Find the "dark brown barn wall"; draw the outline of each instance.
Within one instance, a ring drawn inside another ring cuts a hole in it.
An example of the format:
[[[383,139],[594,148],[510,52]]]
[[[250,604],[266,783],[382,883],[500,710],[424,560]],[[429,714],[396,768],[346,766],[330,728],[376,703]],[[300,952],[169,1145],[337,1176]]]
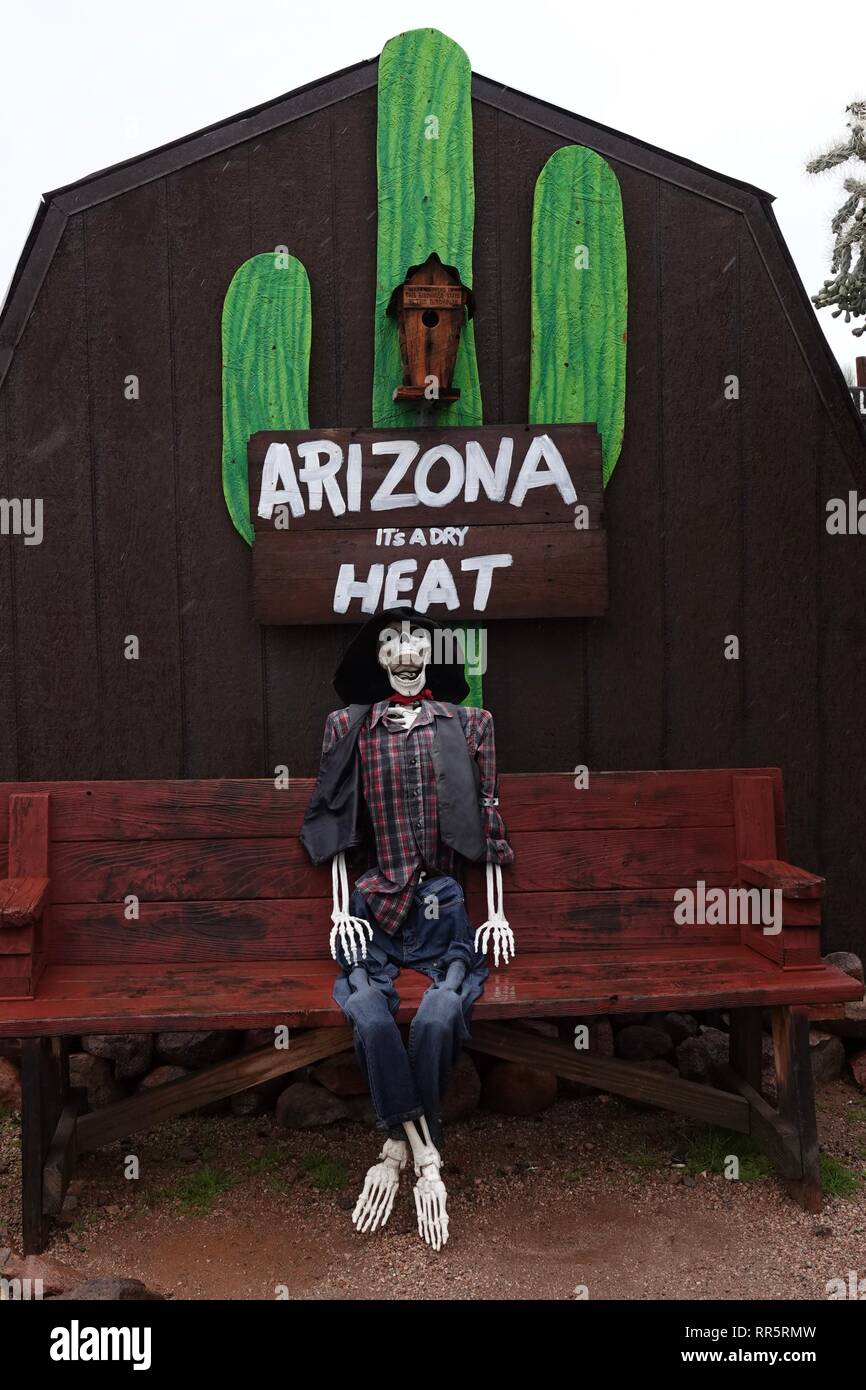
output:
[[[17,705],[18,776],[37,780],[50,767],[50,776],[67,778],[105,776],[105,750],[115,709],[108,709],[103,700],[93,513],[92,436],[89,399],[92,384],[87,347],[83,221],[75,219],[65,233],[4,384],[8,425],[8,488],[13,497],[43,498],[45,537],[42,545],[25,547],[21,537],[2,541],[12,549],[13,602],[2,618],[6,631],[14,622]],[[103,582],[114,583],[117,576],[103,576]]]
[[[10,781],[18,778],[18,748],[15,679],[15,639],[13,603],[13,545],[7,542],[0,556],[0,777]],[[0,497],[12,497],[9,480],[7,434],[7,399],[0,396]]]
[[[863,536],[828,536],[822,519],[817,531],[819,620],[814,658],[812,652],[812,634],[799,628],[803,660],[817,664],[818,748],[819,787],[814,820],[820,870],[827,878],[827,916],[830,938],[837,949],[866,950],[866,913],[863,902],[863,887],[866,880],[866,774],[863,733],[866,702],[866,583],[864,579]],[[826,417],[822,418],[818,450],[818,498],[822,511],[828,498],[845,498],[855,483],[843,461]]]
[[[629,255],[629,324],[628,328],[626,430],[622,454],[605,493],[605,515],[609,535],[618,539],[608,547],[610,604],[605,622],[587,624],[589,699],[587,750],[581,761],[596,767],[644,769],[665,765],[666,687],[664,676],[666,622],[662,472],[665,444],[661,404],[664,382],[664,340],[659,311],[661,301],[660,214],[661,184],[650,176],[626,166],[616,166],[622,192],[627,243],[640,250]]]
[[[0,495],[44,497],[47,535],[42,548],[4,539],[0,568],[0,777],[257,776],[285,763],[296,776],[314,772],[336,658],[347,637],[339,628],[260,629],[251,616],[250,551],[232,527],[221,494],[220,314],[228,282],[246,257],[284,244],[308,267],[314,309],[309,418],[313,427],[371,424],[376,221],[376,92],[372,88],[71,217],[2,391],[0,418]],[[866,803],[860,730],[866,675],[863,539],[826,536],[823,503],[856,485],[747,221],[736,209],[648,174],[624,157],[613,161],[621,184],[630,257],[626,443],[604,500],[609,537],[610,609],[603,621],[491,623],[485,697],[495,714],[501,767],[506,770],[779,764],[786,779],[790,855],[828,875],[832,944],[865,948],[862,912]],[[475,100],[477,346],[486,423],[526,420],[529,371],[531,210],[536,177],[562,136]],[[133,632],[142,642],[139,662],[123,661],[123,638]],[[140,379],[140,401],[125,401],[122,379],[132,372]],[[740,637],[740,661],[723,659],[728,635]],[[739,377],[740,401],[725,400],[725,377]]]
[[[177,481],[177,513],[179,636],[183,676],[181,775],[196,777],[251,775],[263,772],[264,709],[262,662],[263,637],[251,613],[251,564],[249,550],[233,528],[221,492],[221,311],[226,289],[236,269],[251,253],[249,179],[249,149],[242,147],[194,164],[166,180],[165,211],[168,233],[168,266],[171,297],[171,347]]]
[[[181,776],[181,664],[178,611],[178,563],[175,502],[176,482],[170,306],[169,249],[164,183],[156,181],[82,213],[83,226],[91,478],[93,497],[91,543],[94,551],[101,699],[107,717],[102,766],[106,777],[125,777],[130,769],[172,768]],[[139,640],[139,658],[126,659],[125,643],[131,635]],[[134,374],[138,379],[138,399],[127,399],[125,381]]]

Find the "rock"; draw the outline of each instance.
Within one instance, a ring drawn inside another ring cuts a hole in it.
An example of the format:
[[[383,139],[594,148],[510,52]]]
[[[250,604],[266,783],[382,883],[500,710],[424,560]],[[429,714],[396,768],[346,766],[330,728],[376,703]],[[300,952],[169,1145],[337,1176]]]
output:
[[[716,1069],[727,1064],[729,1059],[730,1045],[729,1035],[716,1028],[701,1025],[699,1035],[687,1038],[676,1048],[676,1062],[680,1075],[683,1079],[698,1082],[706,1081],[712,1077]]]
[[[498,1061],[486,1074],[483,1080],[483,1097],[485,1106],[497,1112],[512,1115],[531,1115],[543,1111],[555,1102],[557,1095],[557,1079],[555,1074],[548,1070],[506,1061]]]
[[[178,1066],[159,1065],[144,1077],[136,1089],[140,1093],[145,1092],[190,1074],[185,1068]]]
[[[466,1053],[462,1053],[451,1073],[441,1101],[441,1117],[444,1123],[451,1123],[465,1119],[477,1109],[481,1094],[481,1079],[473,1061]]]
[[[369,1091],[367,1083],[356,1055],[352,1050],[325,1059],[313,1068],[312,1079],[336,1095],[341,1097],[369,1095]]]
[[[718,1031],[727,1031],[729,1027],[730,1021],[727,1011],[716,1009],[701,1010],[700,1023],[703,1027],[708,1027]]]
[[[82,1048],[88,1053],[114,1062],[116,1079],[135,1079],[146,1074],[151,1064],[153,1053],[153,1035],[148,1033],[120,1033],[118,1034],[96,1034],[83,1036],[81,1042]]]
[[[839,1037],[866,1041],[866,999],[860,1001],[844,1003],[844,1017],[816,1021],[820,1029]]]
[[[157,1034],[155,1042],[157,1059],[162,1063],[193,1069],[201,1068],[221,1060],[235,1051],[238,1036],[230,1031],[208,1031],[204,1032],[162,1032]]]
[[[709,1073],[709,1060],[707,1050],[700,1036],[686,1038],[676,1049],[676,1060],[679,1073],[683,1079],[696,1082],[706,1081]]]
[[[849,1057],[849,1063],[854,1081],[862,1089],[866,1092],[866,1049]]]
[[[48,1298],[63,1292],[81,1283],[83,1277],[80,1271],[60,1261],[42,1255],[18,1256],[10,1251],[5,1263],[0,1262],[0,1271],[5,1279],[16,1279],[42,1280],[42,1297]]]
[[[106,1277],[86,1281],[67,1291],[55,1296],[54,1301],[164,1301],[164,1295],[148,1289],[141,1281],[135,1279],[115,1278]]]
[[[18,1070],[11,1061],[4,1057],[0,1057],[0,1106],[4,1105],[16,1110],[21,1111],[21,1084]]]
[[[864,985],[864,967],[861,958],[852,952],[843,951],[829,952],[823,959],[825,963],[833,965]]]
[[[611,1021],[614,1032],[619,1032],[622,1028],[639,1025],[643,1024],[649,1015],[645,1013],[629,1012],[624,1012],[611,1015]]]
[[[813,1078],[816,1085],[826,1084],[839,1078],[843,1073],[846,1059],[845,1048],[839,1037],[816,1029],[810,1029],[809,1038],[810,1056]]]
[[[125,1096],[127,1092],[115,1079],[114,1069],[111,1062],[87,1052],[71,1053],[69,1060],[70,1082],[71,1086],[85,1089],[89,1108],[93,1110],[106,1106]]]
[[[615,1040],[617,1055],[625,1060],[636,1061],[645,1061],[672,1056],[675,1047],[670,1036],[660,1026],[630,1025],[617,1032]]]
[[[351,1118],[351,1111],[341,1099],[322,1087],[309,1082],[298,1082],[286,1088],[277,1099],[275,1119],[277,1124],[284,1128],[299,1129],[316,1127]]]
[[[672,1040],[675,1046],[679,1044],[689,1037],[697,1035],[698,1031],[698,1022],[691,1014],[684,1014],[676,1012],[669,1012],[664,1019],[664,1028]]]
[[[355,1121],[371,1128],[375,1126],[376,1116],[370,1097],[366,1096],[354,1096],[342,1098],[344,1105],[348,1108],[351,1118]]]
[[[667,1075],[673,1078],[679,1076],[678,1069],[672,1062],[660,1058],[656,1058],[637,1063],[645,1070],[656,1072],[660,1074]]]
[[[701,1026],[699,1036],[706,1050],[710,1071],[728,1064],[730,1055],[730,1035],[717,1027]]]
[[[161,1065],[156,1067],[143,1078],[136,1089],[138,1093],[142,1093],[192,1074],[191,1070],[179,1066]],[[213,1115],[225,1112],[228,1107],[228,1098],[221,1098],[197,1107],[194,1113],[201,1115]]]

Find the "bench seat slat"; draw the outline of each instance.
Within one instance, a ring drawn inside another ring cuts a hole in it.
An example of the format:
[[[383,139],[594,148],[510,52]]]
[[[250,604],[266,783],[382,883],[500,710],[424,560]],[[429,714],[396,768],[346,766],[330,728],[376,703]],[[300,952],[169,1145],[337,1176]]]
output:
[[[230,965],[182,967],[119,973],[116,967],[48,967],[40,982],[38,999],[3,1001],[0,1035],[76,1034],[81,1032],[269,1026],[278,1023],[304,1027],[345,1022],[331,995],[335,968],[325,960],[320,970],[299,971],[295,962],[273,961]],[[591,959],[588,954],[564,963],[559,956],[534,955],[528,964],[520,958],[503,970],[492,971],[473,1017],[480,1019],[646,1011],[829,1002],[861,997],[858,982],[829,966],[784,971],[746,947],[726,947],[722,956],[711,947],[696,947],[685,956],[660,949]],[[427,978],[407,970],[399,977],[400,1021],[409,1021],[428,983]]]

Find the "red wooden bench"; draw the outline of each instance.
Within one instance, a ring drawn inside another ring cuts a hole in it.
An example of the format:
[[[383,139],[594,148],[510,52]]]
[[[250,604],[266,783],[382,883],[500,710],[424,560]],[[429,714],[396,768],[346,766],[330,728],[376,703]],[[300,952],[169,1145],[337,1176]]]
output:
[[[8,846],[8,877],[0,883],[0,1035],[22,1039],[24,1246],[28,1252],[42,1248],[47,1217],[58,1210],[77,1154],[349,1047],[352,1035],[331,996],[335,966],[329,955],[331,872],[310,865],[297,837],[312,785],[307,779],[280,791],[269,780],[0,784],[0,842]],[[752,1136],[773,1158],[798,1199],[813,1210],[821,1203],[809,1044],[808,1011],[860,997],[858,983],[820,960],[820,879],[786,864],[781,779],[776,769],[595,773],[587,790],[577,790],[571,775],[502,775],[499,795],[517,860],[506,872],[506,909],[519,945],[515,962],[492,973],[474,1012],[472,1047],[501,1057],[531,1062],[611,1092],[655,1103]],[[280,1024],[301,1030],[285,1051],[268,1046],[88,1115],[69,1084],[67,1058],[72,1038],[91,1032],[259,1028]],[[709,1008],[732,1009],[732,1063],[718,1088],[670,1078],[636,1064],[580,1053],[571,1045],[528,1032],[508,1019]],[[784,895],[784,929],[768,936],[759,925],[677,925],[674,890],[707,885],[779,888]],[[760,1094],[762,1008],[772,1009],[778,1082],[777,1109]],[[401,1019],[409,1019],[429,981],[411,971],[400,978]],[[474,924],[483,917],[483,880],[473,867],[466,893]]]

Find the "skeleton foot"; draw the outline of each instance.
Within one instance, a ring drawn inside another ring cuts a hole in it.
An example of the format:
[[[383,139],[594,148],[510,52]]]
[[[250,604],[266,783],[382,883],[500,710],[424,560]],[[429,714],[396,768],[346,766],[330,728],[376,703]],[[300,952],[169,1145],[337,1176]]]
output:
[[[374,1230],[380,1225],[384,1226],[390,1215],[399,1185],[400,1175],[408,1161],[408,1146],[405,1141],[388,1139],[383,1146],[379,1162],[371,1166],[366,1175],[364,1186],[353,1211],[352,1220],[358,1232]]]
[[[441,1156],[433,1144],[426,1118],[423,1114],[419,1119],[421,1134],[411,1120],[403,1123],[412,1151],[415,1172],[418,1179],[414,1189],[414,1194],[419,1233],[427,1244],[438,1250],[447,1242],[449,1222],[446,1209],[447,1193],[440,1175],[442,1163]]]
[[[419,1167],[416,1163],[416,1172],[420,1174],[414,1188],[414,1194],[419,1233],[427,1244],[438,1250],[448,1241],[449,1223],[446,1209],[447,1193],[440,1176],[440,1156],[434,1148],[431,1153],[436,1156]]]

